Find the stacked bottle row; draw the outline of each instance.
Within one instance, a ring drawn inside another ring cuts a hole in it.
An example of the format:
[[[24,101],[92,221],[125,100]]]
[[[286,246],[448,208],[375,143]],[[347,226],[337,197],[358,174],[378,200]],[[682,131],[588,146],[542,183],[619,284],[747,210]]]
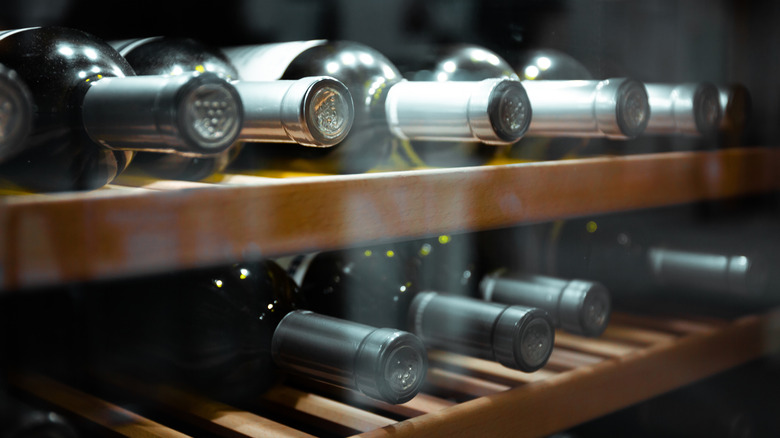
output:
[[[214,49],[190,40],[159,37],[107,43],[80,31],[58,28],[30,28],[0,32],[4,117],[0,175],[7,183],[32,192],[96,188],[108,183],[125,170],[161,178],[200,180],[231,165],[236,169],[276,168],[331,173],[357,173],[379,168],[419,165],[452,165],[481,164],[500,155],[509,145],[522,149],[522,136],[629,139],[645,134],[712,134],[720,125],[722,111],[747,106],[746,94],[720,90],[709,84],[644,84],[628,78],[593,80],[583,68],[554,77],[560,63],[541,55],[516,68],[487,49],[471,46],[449,48],[426,60],[400,61],[405,74],[382,54],[359,43],[322,40]]]

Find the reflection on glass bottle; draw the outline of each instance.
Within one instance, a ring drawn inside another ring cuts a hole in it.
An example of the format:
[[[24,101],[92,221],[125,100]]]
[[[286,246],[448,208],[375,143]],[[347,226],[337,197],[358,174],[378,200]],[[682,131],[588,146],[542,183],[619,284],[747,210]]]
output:
[[[449,350],[497,361],[509,367],[526,371],[534,371],[544,366],[552,349],[554,334],[548,314],[539,309],[490,303],[468,297],[442,294],[451,292],[446,290],[428,290],[418,286],[415,265],[405,248],[386,245],[381,247],[359,248],[336,252],[324,252],[297,257],[287,261],[289,271],[299,284],[309,307],[319,312],[364,323],[408,329],[420,337],[430,347]]]
[[[33,113],[33,106],[32,97],[27,86],[14,71],[0,64],[0,163],[18,153],[24,146],[31,129]]]
[[[203,157],[189,157],[180,155],[138,154],[131,168],[156,177],[195,180],[203,179],[213,173],[221,171],[237,156],[244,142],[277,142],[296,143],[316,147],[330,146],[345,138],[353,119],[353,107],[351,98],[345,86],[334,79],[325,77],[305,78],[295,81],[275,81],[255,82],[237,81],[239,74],[221,52],[190,39],[154,37],[150,38],[113,42],[113,46],[125,57],[139,75],[179,75],[186,72],[213,72],[232,82],[243,102],[245,114],[244,122],[235,144],[229,149],[219,154]]]
[[[523,134],[524,126],[515,122],[514,114],[522,111],[522,87],[515,81],[496,79],[467,83],[420,83],[403,80],[399,71],[389,60],[375,50],[355,42],[318,40],[314,41],[240,47],[225,49],[226,54],[236,67],[243,80],[296,79],[307,76],[328,75],[342,81],[352,94],[355,105],[355,120],[351,131],[345,140],[331,148],[314,150],[287,145],[263,149],[272,153],[274,160],[266,166],[307,171],[333,173],[361,173],[385,163],[391,151],[402,140],[424,139],[434,141],[479,141],[502,144],[514,142]],[[249,156],[237,160],[242,166],[266,160]],[[251,155],[246,148],[241,155]]]
[[[54,191],[92,189],[108,184],[126,167],[133,155],[133,150],[148,150],[197,154],[216,153],[228,147],[237,135],[243,119],[243,110],[235,88],[213,74],[184,75],[175,78],[163,77],[134,77],[130,65],[107,44],[83,32],[61,28],[42,28],[38,27],[0,32],[0,62],[15,70],[30,89],[35,109],[32,130],[23,149],[0,165],[0,177],[12,184],[31,191]],[[203,116],[214,105],[219,106],[224,115],[216,119]]]

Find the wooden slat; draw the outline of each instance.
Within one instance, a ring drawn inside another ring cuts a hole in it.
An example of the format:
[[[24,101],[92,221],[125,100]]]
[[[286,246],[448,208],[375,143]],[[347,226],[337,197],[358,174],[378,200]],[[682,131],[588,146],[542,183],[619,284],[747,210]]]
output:
[[[433,388],[438,392],[442,392],[450,394],[456,397],[466,397],[471,398],[480,397],[508,390],[512,386],[497,383],[474,377],[468,376],[438,368],[429,368],[426,378],[426,387]]]
[[[605,360],[605,358],[576,351],[567,350],[559,348],[554,348],[545,369],[556,371],[565,371],[581,367],[594,365]]]
[[[528,384],[506,391],[489,395],[465,402],[433,415],[420,416],[360,435],[365,438],[382,437],[402,438],[407,437],[496,436],[541,437],[565,429],[675,388],[703,378],[771,352],[780,352],[777,340],[780,335],[780,311],[766,315],[746,317],[716,331],[696,333],[683,337],[672,343],[660,343],[616,360],[607,360],[593,367],[587,367],[560,374],[543,381]]]
[[[542,369],[532,373],[528,373],[508,368],[496,362],[471,357],[444,351],[435,350],[429,352],[428,358],[431,364],[451,371],[456,371],[461,374],[483,378],[487,380],[498,381],[504,384],[514,385],[547,379],[557,373],[551,371]]]
[[[122,436],[134,438],[150,438],[154,437],[167,438],[187,437],[188,436],[125,409],[98,398],[82,392],[41,375],[21,374],[13,376],[10,383],[27,392],[65,411],[104,427]]]
[[[610,323],[602,334],[600,338],[641,345],[650,345],[668,342],[673,342],[677,337],[672,334],[624,325],[616,323]]]
[[[718,325],[693,320],[689,318],[671,317],[672,316],[655,317],[617,312],[613,312],[610,318],[612,323],[623,324],[646,328],[658,331],[676,334],[687,334],[712,332],[718,329]]]
[[[141,399],[147,404],[155,406],[177,417],[183,418],[188,421],[219,436],[234,438],[239,437],[270,438],[311,438],[312,436],[298,430],[263,417],[184,390],[168,386],[148,384],[144,382],[114,375],[102,375],[97,377],[103,382]]]
[[[273,403],[280,407],[284,407],[343,426],[356,431],[367,431],[395,423],[395,420],[388,418],[339,402],[317,395],[282,386],[278,386],[261,395],[263,399]]]
[[[152,193],[97,191],[98,195],[73,193],[42,196],[8,196],[0,199],[0,263],[4,268],[0,288],[7,290],[211,265],[249,257],[283,255],[428,234],[493,228],[523,223],[757,193],[778,190],[780,151],[768,148],[747,148],[707,152],[684,152],[466,168],[422,170],[356,175],[292,178],[251,185],[187,184],[188,190],[149,190]],[[155,188],[173,183],[160,181],[151,183]]]
[[[565,348],[594,355],[602,356],[608,358],[615,358],[624,356],[636,351],[639,347],[632,345],[620,343],[604,339],[595,339],[566,333],[558,330],[555,337],[555,348]]]

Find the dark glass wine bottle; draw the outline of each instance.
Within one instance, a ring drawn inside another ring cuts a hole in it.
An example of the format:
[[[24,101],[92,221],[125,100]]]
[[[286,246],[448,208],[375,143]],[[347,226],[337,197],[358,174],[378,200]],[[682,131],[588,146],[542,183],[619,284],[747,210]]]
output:
[[[186,72],[213,72],[232,82],[241,97],[245,110],[244,124],[234,146],[219,154],[205,157],[187,157],[179,155],[137,154],[130,169],[156,177],[191,180],[199,180],[224,169],[238,154],[244,142],[275,142],[294,143],[314,147],[328,147],[341,141],[348,133],[354,117],[354,109],[349,91],[337,80],[326,77],[312,77],[291,81],[268,81],[258,82],[238,81],[238,73],[221,52],[191,39],[160,37],[112,42],[113,47],[122,54],[138,75],[179,75]]]
[[[297,286],[279,266],[269,260],[142,279],[127,280],[84,293],[85,317],[91,339],[91,353],[99,369],[120,371],[143,379],[184,384],[218,398],[230,401],[246,401],[267,389],[279,379],[279,369],[362,391],[366,395],[392,403],[409,401],[419,390],[426,372],[427,360],[423,345],[417,337],[402,331],[359,324],[296,309],[303,307]]]
[[[575,279],[565,279],[537,274],[527,270],[522,263],[506,264],[509,259],[516,258],[521,249],[507,235],[494,232],[492,242],[485,238],[487,233],[442,235],[435,238],[412,241],[406,244],[417,273],[417,282],[425,289],[446,291],[453,294],[478,298],[499,303],[539,308],[548,312],[554,326],[579,335],[599,336],[607,326],[611,309],[610,295],[606,288],[597,282]]]
[[[748,123],[750,116],[752,100],[749,90],[744,85],[737,83],[733,83],[723,86],[718,86],[718,90],[720,98],[721,114],[721,122],[719,128],[722,137],[721,141],[724,146],[739,146],[743,144],[744,140],[742,137]]]
[[[184,75],[177,77],[136,77],[128,63],[107,44],[84,32],[62,28],[42,28],[38,27],[0,32],[0,62],[14,70],[30,89],[35,111],[32,130],[22,151],[0,165],[0,177],[9,183],[32,191],[53,191],[93,189],[111,182],[128,164],[135,150],[174,152],[197,154],[217,153],[230,145],[239,132],[243,117],[243,108],[237,93],[229,83],[210,73]],[[217,118],[208,113],[214,109],[222,112]]]
[[[18,76],[15,72],[0,63],[0,162],[4,161],[18,153],[24,146],[31,129],[33,113],[33,104],[31,95],[27,86]]]
[[[411,81],[453,82],[464,81],[478,81],[494,78],[505,78],[519,80],[510,65],[493,52],[477,46],[466,45],[441,46],[422,59],[403,60],[404,76]],[[417,140],[411,142],[406,153],[411,158],[407,160],[414,164],[440,167],[471,166],[484,164],[502,150],[502,146],[480,142],[460,142],[454,143]],[[534,116],[527,94],[522,95],[518,95],[519,103],[511,105],[517,113],[514,117],[524,134]]]
[[[515,117],[524,111],[522,86],[516,81],[496,79],[475,82],[423,83],[404,81],[398,69],[384,56],[371,48],[355,42],[318,40],[231,48],[223,50],[239,71],[242,80],[298,79],[303,77],[325,75],[335,77],[347,86],[355,103],[355,121],[348,137],[330,149],[316,149],[282,146],[273,148],[274,159],[267,166],[315,172],[338,173],[360,173],[374,168],[385,161],[394,147],[403,140],[474,141],[497,144],[510,144],[522,136],[525,127]],[[267,161],[264,157],[242,157],[240,162]],[[242,155],[252,153],[245,148]]]
[[[452,351],[496,361],[508,367],[530,372],[543,367],[552,351],[554,334],[549,317],[545,311],[525,307],[501,305],[462,296],[449,295],[419,288],[415,281],[414,267],[403,253],[389,246],[316,253],[284,260],[288,270],[299,285],[309,307],[322,313],[359,322],[410,330],[421,338],[427,346]]]
[[[654,212],[606,216],[569,221],[557,224],[550,236],[550,271],[557,275],[590,278],[600,281],[611,291],[616,302],[626,306],[641,306],[651,302],[657,303],[690,301],[704,311],[706,307],[714,310],[725,305],[739,304],[748,307],[777,302],[770,286],[774,280],[765,255],[766,245],[753,238],[746,238],[751,234],[737,228],[716,231],[710,227],[703,228],[702,224],[686,210],[665,209]]]

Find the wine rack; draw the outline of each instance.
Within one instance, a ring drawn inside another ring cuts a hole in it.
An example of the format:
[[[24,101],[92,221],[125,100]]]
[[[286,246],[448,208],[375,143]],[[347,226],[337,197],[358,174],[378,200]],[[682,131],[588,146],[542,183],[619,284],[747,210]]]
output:
[[[776,192],[780,186],[780,153],[774,148],[756,147],[702,152],[683,152],[447,169],[428,169],[343,176],[314,175],[226,174],[198,183],[120,178],[114,185],[92,192],[49,195],[9,194],[0,198],[0,267],[0,295],[73,282],[135,276],[166,270],[200,267],[245,258],[281,255],[443,233],[481,230],[571,217]],[[592,339],[558,333],[552,359],[544,369],[532,375],[507,369],[493,363],[432,350],[426,389],[412,401],[398,407],[372,401],[358,394],[321,386],[281,385],[257,398],[257,408],[240,409],[168,388],[152,388],[120,381],[108,382],[135,399],[149,401],[176,425],[151,420],[101,394],[92,394],[34,374],[14,374],[8,382],[19,390],[78,418],[128,436],[178,436],[200,429],[219,436],[363,436],[367,437],[492,436],[543,436],[603,415],[778,350],[780,313],[770,312],[733,319],[670,315],[615,314],[602,338]],[[176,430],[183,421],[188,431]]]
[[[356,393],[339,392],[329,388],[303,389],[281,385],[257,398],[257,411],[272,413],[271,418],[252,409],[241,409],[166,387],[154,387],[118,380],[112,383],[168,415],[193,427],[226,437],[298,437],[310,435],[380,437],[518,436],[537,437],[556,432],[735,366],[777,349],[776,341],[780,336],[780,311],[731,320],[669,315],[659,316],[616,314],[601,339],[587,339],[558,332],[553,354],[547,367],[530,374],[505,368],[492,362],[436,351],[431,352],[427,387],[413,401],[396,406],[374,401]],[[178,431],[104,399],[41,376],[15,375],[11,384],[58,409],[122,435],[152,437],[187,436]]]

